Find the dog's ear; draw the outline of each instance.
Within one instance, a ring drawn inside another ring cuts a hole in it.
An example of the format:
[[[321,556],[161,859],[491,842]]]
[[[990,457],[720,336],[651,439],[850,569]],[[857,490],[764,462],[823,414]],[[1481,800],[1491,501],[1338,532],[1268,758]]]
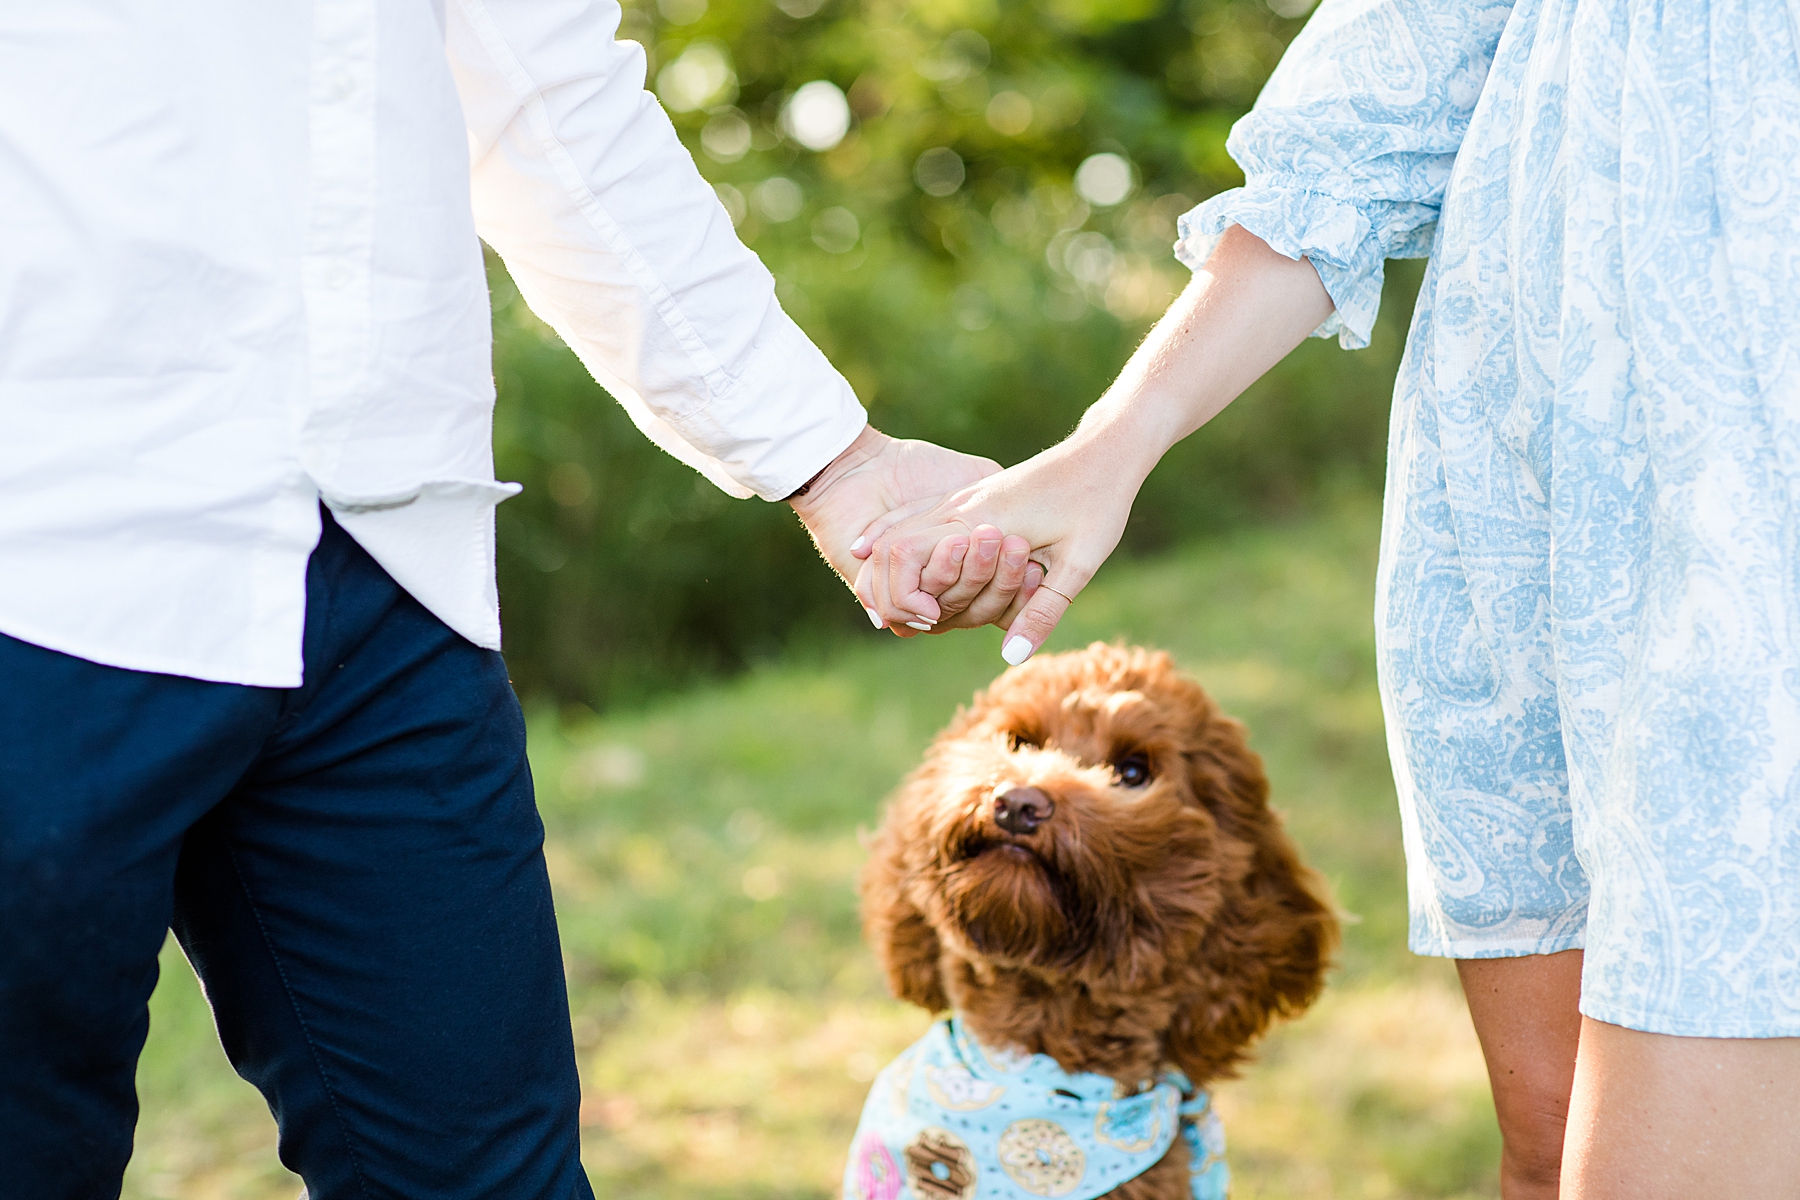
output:
[[[891,811],[870,844],[871,854],[862,871],[859,883],[864,931],[894,995],[934,1013],[949,1008],[939,969],[940,944],[936,934],[921,912],[905,896],[903,842],[895,827],[895,815]]]
[[[1221,912],[1205,936],[1188,971],[1188,995],[1172,1023],[1167,1046],[1168,1058],[1199,1086],[1230,1072],[1274,1019],[1297,1015],[1316,999],[1338,943],[1338,919],[1324,879],[1304,864],[1277,815],[1267,808],[1267,784],[1257,757],[1248,748],[1234,722],[1219,721],[1224,738],[1210,739],[1207,752],[1192,759],[1196,792],[1206,798],[1225,836],[1248,843],[1253,854],[1249,872],[1225,897]]]

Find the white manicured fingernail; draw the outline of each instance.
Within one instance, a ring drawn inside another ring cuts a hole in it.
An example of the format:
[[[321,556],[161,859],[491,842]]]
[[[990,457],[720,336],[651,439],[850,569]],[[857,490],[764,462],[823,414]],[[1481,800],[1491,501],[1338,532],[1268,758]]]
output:
[[[875,628],[879,630],[885,628],[886,623],[877,611],[865,605],[864,610]]]
[[[866,537],[859,537],[852,543],[850,548],[851,552],[855,553],[863,549],[867,542]]]
[[[934,627],[930,624],[916,621],[905,621],[907,627],[920,631],[929,631]]]
[[[1002,657],[1009,665],[1018,666],[1033,654],[1033,647],[1027,638],[1021,635],[1014,635],[1003,644]]]

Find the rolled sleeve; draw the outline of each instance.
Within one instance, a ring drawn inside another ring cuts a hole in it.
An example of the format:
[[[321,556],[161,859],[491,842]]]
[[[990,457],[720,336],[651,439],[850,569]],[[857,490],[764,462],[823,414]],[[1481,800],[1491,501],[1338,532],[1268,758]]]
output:
[[[1253,110],[1233,127],[1226,149],[1245,172],[1246,186],[1213,196],[1181,218],[1175,254],[1192,269],[1200,268],[1230,225],[1240,225],[1289,258],[1311,260],[1336,308],[1313,336],[1336,336],[1348,350],[1367,346],[1379,308],[1386,259],[1428,256],[1445,188],[1512,6],[1511,0],[1325,0],[1279,64]]]
[[[736,237],[728,217],[645,83],[643,48],[615,40],[621,10],[613,0],[450,0],[446,40],[469,131],[473,203],[478,231],[505,261],[525,300],[565,341],[652,440],[733,495],[778,499],[791,493],[852,442],[867,421],[851,387],[780,307],[769,271]]]

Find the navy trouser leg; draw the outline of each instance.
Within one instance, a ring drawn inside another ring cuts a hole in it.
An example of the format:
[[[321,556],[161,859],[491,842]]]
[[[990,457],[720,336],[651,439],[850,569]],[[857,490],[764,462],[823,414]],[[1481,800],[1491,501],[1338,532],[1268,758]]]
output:
[[[253,760],[280,703],[280,693],[107,668],[0,636],[0,1175],[11,1180],[3,1194],[54,1200],[117,1196],[138,1110],[133,1073],[148,1027],[147,1001],[158,977],[157,959],[172,916],[172,881],[185,830],[233,787]]]
[[[111,756],[114,813],[68,836],[78,876],[141,878],[134,891],[83,881],[79,901],[54,899],[42,886],[13,887],[9,839],[0,902],[53,912],[28,972],[0,949],[0,998],[20,986],[40,1001],[0,1020],[0,1061],[26,1064],[0,1075],[0,1161],[40,1163],[43,1197],[116,1195],[134,1112],[130,1083],[163,922],[171,922],[205,984],[226,1049],[238,1071],[262,1090],[278,1120],[282,1160],[305,1179],[312,1200],[346,1197],[590,1197],[578,1159],[578,1095],[563,979],[519,712],[499,656],[464,643],[399,589],[332,524],[309,566],[305,686],[287,693],[112,672],[177,688],[177,702],[138,708],[152,747],[174,761],[154,795],[138,800],[142,767]],[[0,774],[0,831],[44,826],[50,798],[28,795]],[[71,951],[122,965],[85,967],[110,979],[79,1016],[56,1011],[72,1001]],[[11,1125],[9,1107],[40,1112],[52,1096],[63,1114]],[[88,703],[116,711],[108,692],[89,692]],[[13,733],[0,727],[0,743],[13,755]],[[203,720],[215,703],[233,715]]]

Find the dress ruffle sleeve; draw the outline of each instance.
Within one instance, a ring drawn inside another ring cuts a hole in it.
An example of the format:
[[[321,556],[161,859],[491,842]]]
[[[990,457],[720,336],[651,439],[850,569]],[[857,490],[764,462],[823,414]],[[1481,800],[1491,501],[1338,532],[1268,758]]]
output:
[[[1512,0],[1325,0],[1272,74],[1254,109],[1233,127],[1226,149],[1246,174],[1246,185],[1212,197],[1181,218],[1175,254],[1190,269],[1203,265],[1227,227],[1241,225],[1290,258],[1311,260],[1336,308],[1314,336],[1336,336],[1346,349],[1366,347],[1379,307],[1386,259],[1428,256],[1445,187],[1512,6]]]

